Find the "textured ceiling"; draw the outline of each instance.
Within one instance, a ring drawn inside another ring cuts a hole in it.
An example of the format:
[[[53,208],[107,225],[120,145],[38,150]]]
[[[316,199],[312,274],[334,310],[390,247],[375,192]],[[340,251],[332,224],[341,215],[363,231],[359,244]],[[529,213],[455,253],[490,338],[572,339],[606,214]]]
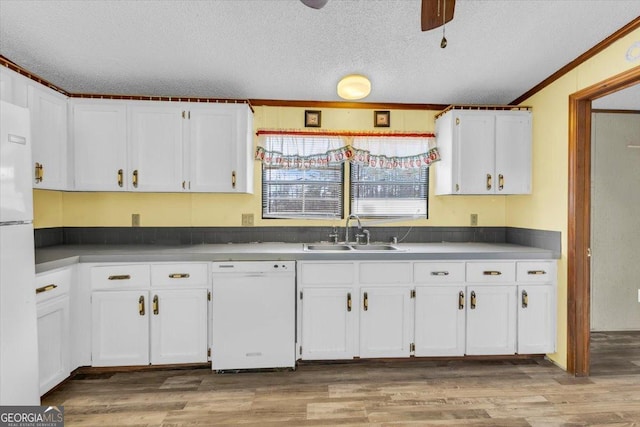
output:
[[[363,73],[372,80],[372,93],[363,101],[390,103],[509,103],[640,15],[640,0],[458,0],[453,21],[446,26],[447,49],[440,49],[441,29],[420,32],[420,0],[330,0],[322,10],[307,8],[299,0],[117,1],[0,0],[0,54],[72,93],[130,94],[136,95],[331,101],[339,100],[335,91],[338,80],[347,73]]]

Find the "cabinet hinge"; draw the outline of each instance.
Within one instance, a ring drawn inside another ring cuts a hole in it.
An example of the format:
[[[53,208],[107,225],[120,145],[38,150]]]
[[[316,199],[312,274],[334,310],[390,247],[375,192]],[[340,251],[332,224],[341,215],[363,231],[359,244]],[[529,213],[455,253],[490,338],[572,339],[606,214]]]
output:
[[[211,291],[208,291],[207,296],[208,301],[211,301],[212,299],[212,295]]]
[[[299,294],[299,299],[302,300],[303,298],[303,293],[301,290]]]
[[[207,355],[209,357],[211,357],[211,348],[208,348]]]
[[[411,343],[410,346],[410,350],[411,352],[415,352],[415,343]]]
[[[411,290],[410,293],[410,298],[416,298],[416,290]]]

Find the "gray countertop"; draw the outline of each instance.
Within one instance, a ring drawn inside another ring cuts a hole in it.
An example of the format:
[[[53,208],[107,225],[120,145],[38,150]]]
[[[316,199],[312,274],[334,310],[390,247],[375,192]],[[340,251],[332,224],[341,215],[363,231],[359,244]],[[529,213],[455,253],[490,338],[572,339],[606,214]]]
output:
[[[171,246],[147,245],[64,245],[36,249],[36,273],[40,273],[80,262],[177,262],[200,261],[249,261],[272,260],[469,260],[516,259],[537,259],[544,260],[557,259],[560,255],[550,250],[510,244],[464,243],[403,243],[396,245],[400,250],[371,252],[363,251],[306,251],[302,243],[254,243],[232,244],[214,244]]]

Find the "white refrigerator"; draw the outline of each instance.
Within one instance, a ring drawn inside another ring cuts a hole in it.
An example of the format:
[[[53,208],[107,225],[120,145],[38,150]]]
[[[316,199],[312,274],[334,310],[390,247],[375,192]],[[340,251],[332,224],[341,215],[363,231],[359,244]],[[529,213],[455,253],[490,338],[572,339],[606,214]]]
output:
[[[34,286],[35,276],[31,166],[31,148],[29,110],[0,100],[0,306],[0,405],[40,405],[38,371],[39,367],[38,360],[37,318]]]

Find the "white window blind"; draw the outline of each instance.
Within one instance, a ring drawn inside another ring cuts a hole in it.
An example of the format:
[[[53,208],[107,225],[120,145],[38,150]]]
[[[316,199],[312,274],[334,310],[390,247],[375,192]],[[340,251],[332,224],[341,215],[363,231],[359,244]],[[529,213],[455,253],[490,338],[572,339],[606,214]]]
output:
[[[351,164],[351,213],[363,217],[427,217],[428,211],[428,167],[405,169],[398,168],[388,169],[376,168],[355,164]]]
[[[343,163],[331,161],[327,157],[327,153],[334,153],[342,149],[343,143],[338,137],[324,136],[275,135],[264,138],[265,149],[271,161],[263,163],[262,171],[263,207],[263,218],[341,218],[343,213]]]

